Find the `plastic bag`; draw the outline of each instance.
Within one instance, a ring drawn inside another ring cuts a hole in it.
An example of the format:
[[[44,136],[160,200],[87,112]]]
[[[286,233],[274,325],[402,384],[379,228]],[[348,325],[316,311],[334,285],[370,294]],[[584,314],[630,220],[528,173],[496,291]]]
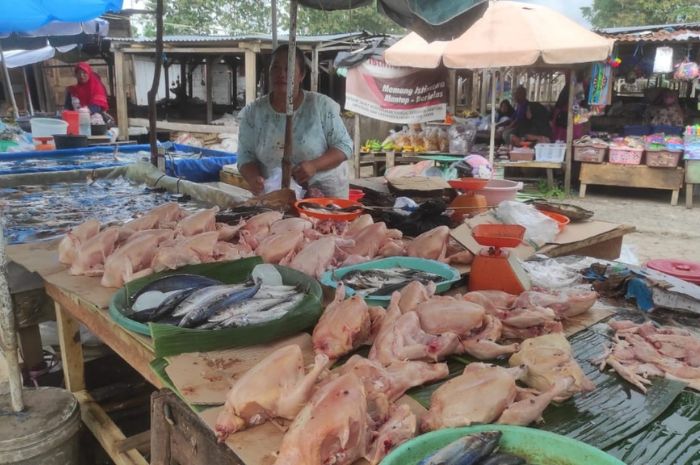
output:
[[[264,184],[264,193],[267,193],[279,190],[281,189],[282,177],[282,168],[274,168],[269,177],[265,179]],[[295,193],[297,200],[300,200],[304,198],[305,190],[293,179],[291,178],[290,187]]]
[[[449,152],[457,154],[468,154],[471,149],[476,134],[476,130],[473,126],[467,125],[452,125],[448,131],[449,137]]]
[[[500,203],[496,210],[496,216],[505,224],[517,224],[525,227],[526,229],[524,240],[538,248],[552,241],[558,235],[558,224],[552,219],[543,214],[533,207],[516,201],[505,201]]]

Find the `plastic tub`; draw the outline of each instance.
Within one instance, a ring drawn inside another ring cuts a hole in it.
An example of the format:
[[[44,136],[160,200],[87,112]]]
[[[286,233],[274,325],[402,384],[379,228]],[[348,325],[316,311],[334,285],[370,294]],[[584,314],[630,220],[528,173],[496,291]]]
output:
[[[447,181],[450,186],[454,189],[457,189],[465,191],[477,190],[483,188],[488,184],[489,180],[480,178],[472,178],[466,177],[464,178],[456,179]]]
[[[646,267],[675,277],[682,280],[695,284],[700,285],[700,263],[682,260],[664,259],[657,259],[646,262]]]
[[[539,162],[545,162],[560,163],[564,161],[566,150],[566,143],[538,143],[535,147],[535,160]]]
[[[365,193],[360,189],[350,189],[349,192],[349,200],[355,202],[359,201],[361,199],[365,196]]]
[[[72,135],[79,135],[79,112],[69,110],[65,110],[62,114],[62,119],[68,123],[67,134]]]
[[[682,151],[658,150],[646,150],[646,166],[652,167],[673,168],[677,167],[681,157]]]
[[[526,150],[511,150],[509,153],[509,159],[512,161],[533,161],[535,157],[535,150],[530,149]]]
[[[500,224],[481,224],[474,227],[472,234],[477,243],[484,246],[513,248],[519,246],[523,240],[526,228],[520,225]]]
[[[81,135],[62,135],[56,134],[54,137],[54,142],[57,150],[66,149],[70,149],[87,147],[88,143],[88,139],[87,136]]]
[[[609,162],[613,164],[639,165],[641,161],[644,151],[643,149],[627,148],[615,148],[611,147],[609,155]]]
[[[475,193],[486,197],[487,202],[489,207],[494,207],[507,200],[514,200],[517,194],[517,192],[523,188],[523,183],[507,180],[494,180],[489,181],[486,186],[475,191]]]
[[[559,213],[554,212],[547,210],[538,209],[541,213],[552,219],[556,221],[560,232],[570,223],[570,219],[566,216]]]
[[[32,118],[30,122],[32,137],[36,138],[39,137],[51,137],[56,134],[63,135],[67,134],[68,123],[62,120],[49,118]]]
[[[575,161],[591,163],[603,163],[605,160],[606,153],[608,149],[606,146],[582,145],[574,145],[574,159]]]

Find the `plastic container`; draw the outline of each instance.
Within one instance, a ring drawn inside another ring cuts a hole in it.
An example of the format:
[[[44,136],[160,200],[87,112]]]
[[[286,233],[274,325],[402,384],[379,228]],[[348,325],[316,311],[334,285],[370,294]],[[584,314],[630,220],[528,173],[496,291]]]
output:
[[[514,200],[517,194],[517,192],[523,188],[523,183],[503,179],[503,180],[494,179],[489,181],[484,187],[475,191],[476,194],[484,195],[486,197],[489,207],[494,207],[507,200]]]
[[[55,146],[57,150],[64,149],[70,149],[86,147],[88,146],[88,140],[87,136],[81,135],[58,135],[58,134],[54,136],[54,140]]]
[[[91,134],[90,110],[86,107],[82,107],[79,111],[79,135],[90,136]]]
[[[566,150],[566,143],[538,143],[535,147],[535,160],[541,162],[545,162],[560,163],[564,161]]]
[[[501,431],[502,435],[499,444],[499,451],[510,453],[524,458],[528,464],[555,465],[625,465],[622,461],[592,446],[565,436],[533,428],[519,426],[492,424],[454,428],[442,429],[421,435],[400,445],[390,453],[382,460],[381,465],[416,465],[427,456],[454,441],[464,436],[484,431]]]
[[[509,159],[512,161],[533,161],[535,158],[535,150],[530,149],[526,150],[513,150],[509,152]]]
[[[53,137],[54,134],[67,134],[68,123],[62,120],[50,118],[32,118],[30,122],[32,136],[33,138],[44,137]]]
[[[466,191],[476,190],[480,189],[484,187],[488,184],[489,180],[480,178],[459,178],[461,179],[447,180],[448,184],[454,189]]]
[[[438,261],[413,257],[391,257],[362,263],[355,265],[339,268],[333,271],[328,271],[323,273],[320,279],[321,284],[329,287],[336,288],[339,280],[346,274],[354,270],[386,269],[399,267],[433,273],[441,276],[444,279],[436,284],[436,293],[446,292],[454,283],[458,282],[461,278],[460,272],[454,268]],[[390,294],[389,296],[384,296],[368,297],[364,299],[368,305],[372,305],[387,306],[391,298]],[[345,285],[346,295],[349,296],[353,295],[357,292]]]
[[[473,192],[467,192],[467,193],[459,195],[449,204],[449,209],[453,209],[453,213],[451,215],[451,219],[456,222],[461,222],[465,216],[472,216],[484,212],[488,210],[488,203],[486,199],[483,195],[474,194]]]
[[[644,151],[643,149],[629,148],[617,148],[611,147],[609,154],[609,162],[614,164],[640,165]]]
[[[295,203],[295,207],[299,213],[310,217],[324,220],[345,221],[352,221],[364,212],[363,206],[358,202],[346,199],[334,198],[306,198]],[[355,208],[353,211],[333,213],[334,212],[320,212],[310,208],[305,208],[304,204],[317,204],[324,207],[328,207],[333,206],[343,208]]]
[[[682,260],[664,259],[659,259],[655,260],[652,260],[646,263],[646,266],[651,269],[670,275],[682,280],[695,284],[700,285],[700,263]]]
[[[0,140],[0,152],[6,152],[12,147],[19,145],[17,142],[9,140]]]
[[[365,193],[360,189],[350,189],[349,192],[349,200],[355,202],[359,201],[361,199],[365,196]]]
[[[66,110],[62,112],[62,119],[68,123],[67,134],[70,135],[78,135],[80,130],[80,121],[79,112],[70,110]]]
[[[624,136],[641,136],[648,135],[652,133],[651,126],[647,125],[625,125],[623,130]]]
[[[525,227],[518,225],[494,224],[480,224],[473,228],[472,234],[476,242],[481,245],[491,247],[496,247],[511,248],[519,246],[523,240],[526,231]]]
[[[660,125],[652,125],[650,130],[650,134],[663,133],[666,135],[670,135],[679,136],[683,135],[684,129],[682,126]]]
[[[583,145],[574,145],[574,159],[575,161],[591,163],[603,163],[605,159],[608,148],[605,146]]]
[[[564,215],[554,212],[546,210],[538,209],[541,213],[556,221],[560,232],[570,223],[570,218]]]
[[[677,167],[681,158],[682,151],[658,150],[646,150],[646,165],[650,167],[673,168]]]

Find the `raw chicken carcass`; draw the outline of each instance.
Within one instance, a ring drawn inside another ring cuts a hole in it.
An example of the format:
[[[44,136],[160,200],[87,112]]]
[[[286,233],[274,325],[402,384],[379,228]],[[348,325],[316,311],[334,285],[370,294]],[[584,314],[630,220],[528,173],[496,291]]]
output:
[[[243,243],[238,244],[234,244],[227,242],[218,241],[214,249],[214,258],[217,260],[236,260],[251,256],[254,252],[250,247]]]
[[[370,214],[363,214],[355,219],[350,223],[345,231],[344,235],[351,238],[367,227],[373,224],[373,220]]]
[[[215,207],[192,214],[179,221],[175,229],[177,236],[193,236],[205,232],[216,231],[216,214],[219,210],[219,207],[215,206]]]
[[[504,323],[502,330],[502,335],[504,339],[523,340],[536,337],[547,334],[558,333],[563,333],[564,330],[563,325],[560,321],[548,321],[541,325],[525,327],[523,328],[517,328]]]
[[[327,306],[313,331],[312,338],[314,348],[317,353],[322,353],[334,360],[348,353],[361,345],[371,343],[384,315],[384,309],[377,307],[369,307],[361,297],[356,295],[345,300],[345,292],[343,284],[339,282],[334,301]]]
[[[526,426],[540,419],[542,414],[545,409],[553,400],[562,396],[571,388],[575,381],[573,377],[567,377],[556,380],[549,390],[538,395],[532,395],[528,391],[523,391],[526,395],[506,408],[506,409],[499,417],[497,423],[515,425]]]
[[[374,433],[369,445],[369,451],[363,456],[371,465],[375,465],[381,462],[384,457],[395,447],[414,437],[417,430],[417,420],[415,415],[411,411],[407,404],[391,405],[388,420]]]
[[[594,390],[595,386],[585,375],[573,356],[571,346],[563,334],[555,333],[528,339],[522,342],[520,350],[509,358],[510,366],[524,366],[528,368],[527,373],[523,380],[526,384],[542,392],[549,391],[561,378],[573,377],[574,383],[556,397],[557,401],[566,399],[578,392]]]
[[[120,287],[126,282],[152,273],[150,266],[160,241],[157,236],[149,235],[130,242],[124,245],[117,250],[106,259],[101,284],[106,287]]]
[[[432,394],[428,413],[424,416],[421,422],[421,430],[430,431],[445,428],[467,426],[473,423],[491,423],[498,419],[507,407],[513,403],[518,392],[516,380],[521,378],[528,370],[518,367],[509,369],[482,363],[472,363],[466,366],[462,375],[451,379],[442,385]]]
[[[502,324],[499,319],[491,315],[484,315],[484,324],[478,333],[461,341],[463,350],[472,356],[480,360],[489,360],[516,352],[519,348],[518,344],[501,345],[496,342],[502,337]]]
[[[295,231],[301,232],[313,228],[313,222],[303,218],[293,217],[291,218],[282,219],[271,224],[269,228],[269,234],[277,234]]]
[[[60,262],[68,265],[72,264],[76,257],[77,251],[81,244],[99,233],[100,229],[100,222],[96,219],[90,219],[71,229],[64,237],[58,245],[58,254]]]
[[[315,383],[330,361],[323,353],[316,356],[313,367],[309,372],[305,373],[302,351],[298,345],[290,345],[281,348],[267,356],[237,380],[227,395],[224,410],[220,413],[215,426],[216,434],[220,442],[224,441],[229,435],[250,425],[257,425],[273,418],[293,419],[310,398]]]
[[[485,314],[485,310],[480,305],[446,296],[433,296],[433,297],[417,306],[415,310],[419,317],[421,326],[426,332],[436,335],[449,332],[453,333],[460,337],[468,336],[474,329],[481,328]]]
[[[358,256],[371,258],[375,257],[387,238],[388,229],[383,221],[369,225],[356,234],[350,237],[355,241],[352,246],[342,248],[349,256]]]
[[[514,328],[529,328],[535,326],[539,326],[556,320],[557,316],[553,309],[545,307],[534,306],[527,308],[520,308],[503,313],[499,315],[504,324]]]
[[[321,386],[314,394],[311,399],[297,415],[283,439],[275,465],[343,465],[350,464],[367,454],[370,438],[370,433],[366,394],[362,381],[351,372],[338,377]]]
[[[439,226],[420,235],[413,240],[409,242],[406,248],[406,255],[416,257],[437,260],[442,260],[445,258],[449,236],[449,227],[445,226]]]
[[[302,246],[304,238],[303,232],[299,231],[291,231],[268,236],[263,239],[255,250],[257,255],[261,257],[265,263],[281,264],[289,263],[298,249]]]
[[[401,296],[400,292],[393,292],[387,312],[369,354],[369,358],[378,361],[386,366],[396,361],[417,360],[427,359],[437,361],[453,353],[459,349],[459,338],[453,333],[445,333],[438,335],[430,335],[421,328],[417,312],[409,312],[402,314],[398,306],[398,302]]]
[[[402,313],[404,313],[415,310],[418,305],[430,299],[436,293],[436,284],[431,281],[426,285],[425,285],[418,281],[412,281],[402,289],[400,291],[401,296],[398,305]]]
[[[179,220],[185,217],[186,213],[177,202],[169,202],[158,206],[146,213],[148,215],[157,217],[158,219],[157,228],[166,228],[173,229]]]
[[[120,228],[119,237],[120,242],[126,241],[130,236],[139,231],[156,229],[159,222],[157,216],[147,214],[132,220],[126,223]]]
[[[104,270],[104,265],[110,255],[114,251],[115,245],[119,235],[119,227],[114,226],[107,228],[83,242],[78,248],[69,272],[71,275],[78,275],[99,276]]]
[[[338,251],[338,247],[343,245],[348,246],[355,244],[352,240],[341,239],[333,236],[327,236],[307,243],[294,257],[289,266],[308,275],[312,276],[318,279],[323,273],[330,268]]]
[[[148,229],[144,230],[138,231],[130,235],[126,241],[122,244],[122,246],[130,242],[138,239],[145,236],[149,236],[153,235],[164,238],[163,241],[167,241],[173,239],[174,231],[170,229]]]
[[[229,225],[225,223],[215,223],[216,230],[218,233],[218,240],[227,242],[233,240],[245,224],[242,220],[239,224],[235,225]]]
[[[522,308],[545,307],[552,309],[559,318],[573,317],[589,310],[595,303],[598,297],[596,291],[571,291],[555,294],[533,291],[527,291],[519,295],[513,305],[516,308]]]
[[[517,298],[517,296],[501,291],[495,290],[486,290],[484,291],[474,291],[463,295],[463,299],[480,305],[490,314],[496,316],[502,312],[510,309]]]
[[[156,272],[162,271],[168,269],[173,270],[186,265],[198,264],[210,261],[214,258],[214,252],[218,239],[218,231],[211,231],[191,236],[178,239],[167,245],[165,243],[160,246],[156,252],[151,264],[151,268]]]
[[[271,225],[283,218],[283,213],[276,211],[268,211],[254,216],[247,220],[243,230],[249,232],[252,237],[258,240],[269,234]]]

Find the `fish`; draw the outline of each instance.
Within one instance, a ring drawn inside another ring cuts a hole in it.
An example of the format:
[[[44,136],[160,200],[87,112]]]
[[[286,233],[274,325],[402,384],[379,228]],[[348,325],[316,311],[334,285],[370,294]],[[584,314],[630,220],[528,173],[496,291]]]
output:
[[[488,431],[465,436],[456,440],[421,460],[418,465],[474,465],[494,451],[498,445],[501,437],[501,431]]]
[[[332,203],[324,204],[317,203],[308,201],[298,203],[297,207],[301,209],[323,213],[354,213],[359,211],[363,211],[363,207],[358,205],[351,206],[347,207],[341,207]]]
[[[386,295],[390,295],[393,291],[401,289],[412,281],[419,281],[424,284],[431,281],[435,282],[439,282],[445,279],[441,276],[436,274],[423,271],[399,267],[384,269],[353,270],[345,274],[339,278],[346,286],[365,295],[377,296]]]
[[[241,327],[264,323],[281,318],[287,314],[301,302],[305,296],[304,294],[296,294],[284,302],[273,305],[269,310],[254,312],[247,312],[235,315],[219,324],[221,328],[236,327]]]
[[[247,313],[263,312],[272,309],[272,308],[285,302],[289,298],[277,298],[273,299],[252,299],[245,302],[241,302],[229,307],[210,317],[208,321],[197,327],[200,329],[209,329],[221,326],[224,322],[237,316],[243,315]]]
[[[217,285],[223,285],[221,281],[211,278],[199,275],[189,274],[172,274],[153,280],[134,293],[130,298],[132,305],[132,309],[135,302],[142,294],[152,291],[168,292],[177,290],[197,288],[196,289]]]
[[[178,317],[183,317],[189,313],[201,307],[210,305],[220,299],[238,290],[245,288],[246,284],[230,285],[223,284],[223,285],[208,286],[194,291],[173,310],[172,316]]]
[[[171,294],[179,292],[178,290],[166,292],[153,290],[141,293],[131,306],[131,310],[135,312],[139,312],[150,309],[154,309],[160,306],[164,300],[166,300]]]
[[[487,457],[481,461],[478,465],[526,465],[527,461],[521,457],[515,455],[504,453],[496,453]]]
[[[177,326],[188,328],[194,327],[202,322],[207,320],[209,316],[228,306],[243,302],[253,297],[260,290],[260,282],[254,286],[237,290],[223,297],[210,305],[203,305],[186,314]]]

